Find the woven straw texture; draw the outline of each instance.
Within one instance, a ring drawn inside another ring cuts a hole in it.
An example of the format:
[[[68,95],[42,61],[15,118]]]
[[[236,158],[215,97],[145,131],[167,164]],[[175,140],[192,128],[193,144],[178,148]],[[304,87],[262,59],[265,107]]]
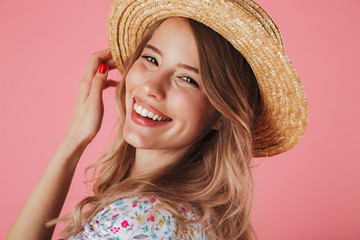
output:
[[[267,13],[258,5],[250,0],[127,0],[116,0],[111,9],[108,20],[108,38],[111,51],[120,71],[124,72],[124,64],[128,58],[134,51],[149,27],[157,21],[176,16],[190,18],[205,24],[226,38],[248,61],[258,81],[263,106],[261,113],[257,116],[253,132],[254,142],[254,148],[253,153],[254,157],[263,157],[275,155],[286,151],[296,145],[305,132],[308,118],[307,103],[301,82],[290,61],[285,53],[282,39],[279,29]]]

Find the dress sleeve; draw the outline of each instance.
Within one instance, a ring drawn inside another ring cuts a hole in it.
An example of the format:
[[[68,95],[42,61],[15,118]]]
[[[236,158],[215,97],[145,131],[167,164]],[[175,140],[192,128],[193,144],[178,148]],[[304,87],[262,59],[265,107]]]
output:
[[[94,217],[90,223],[85,224],[83,231],[69,238],[69,240],[78,240],[82,239],[93,240],[101,240],[140,239],[175,239],[176,233],[176,222],[174,216],[167,210],[160,208],[152,211],[160,202],[154,198],[147,198],[135,197],[133,198],[126,198],[109,205],[103,209]]]

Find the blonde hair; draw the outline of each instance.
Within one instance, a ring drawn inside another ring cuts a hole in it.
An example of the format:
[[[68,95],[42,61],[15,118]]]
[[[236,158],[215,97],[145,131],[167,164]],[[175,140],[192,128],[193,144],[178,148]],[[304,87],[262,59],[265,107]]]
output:
[[[205,93],[219,114],[218,130],[212,130],[195,144],[181,159],[170,166],[165,167],[150,175],[139,177],[129,177],[129,171],[134,161],[135,149],[125,141],[122,135],[122,125],[125,114],[125,86],[126,72],[116,91],[116,95],[120,117],[118,133],[112,145],[96,164],[89,166],[87,170],[101,166],[101,170],[95,178],[93,189],[94,195],[85,198],[75,206],[73,213],[61,219],[70,222],[62,233],[64,237],[68,237],[83,230],[84,224],[91,221],[97,212],[109,204],[127,196],[142,195],[151,195],[156,197],[163,203],[162,205],[174,215],[178,222],[178,230],[194,221],[187,219],[177,211],[177,205],[179,201],[196,213],[201,218],[195,223],[200,223],[205,227],[208,239],[249,239],[252,232],[250,221],[250,215],[253,191],[251,187],[253,183],[250,162],[252,155],[252,126],[260,97],[256,80],[249,65],[241,54],[225,39],[211,29],[200,23],[189,19],[188,21],[194,33],[197,42],[200,61],[200,69]],[[153,33],[161,23],[161,20],[149,30],[127,64],[127,71],[140,55],[143,48],[150,39]]]

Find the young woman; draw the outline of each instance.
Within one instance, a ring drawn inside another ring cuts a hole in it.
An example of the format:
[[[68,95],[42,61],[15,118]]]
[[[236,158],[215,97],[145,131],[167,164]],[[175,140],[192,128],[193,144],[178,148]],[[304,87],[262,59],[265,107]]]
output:
[[[110,48],[93,55],[81,84],[76,106],[66,134],[44,173],[20,213],[6,239],[20,239],[25,232],[28,239],[49,239],[53,231],[48,220],[58,217],[78,161],[83,151],[96,135],[100,127],[103,113],[102,90],[109,86],[117,86],[116,97],[118,104],[120,124],[114,143],[94,167],[102,166],[95,180],[93,196],[87,197],[76,206],[74,212],[63,219],[69,223],[63,233],[66,238],[73,239],[250,239],[253,234],[250,223],[252,191],[251,157],[278,155],[294,146],[303,134],[307,121],[306,102],[301,83],[283,50],[283,43],[277,27],[266,13],[252,1],[162,1],[158,0],[144,1],[115,1],[109,17],[109,38]],[[123,80],[119,83],[106,79],[108,70],[116,67],[123,73]]]

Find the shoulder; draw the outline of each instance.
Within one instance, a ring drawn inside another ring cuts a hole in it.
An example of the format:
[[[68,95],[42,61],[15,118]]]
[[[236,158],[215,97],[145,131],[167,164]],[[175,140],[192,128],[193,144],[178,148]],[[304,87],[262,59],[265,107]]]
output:
[[[130,197],[122,199],[107,206],[103,210],[99,211],[92,221],[84,226],[84,231],[70,238],[71,240],[80,239],[163,239],[175,239],[177,227],[176,219],[170,211],[161,207],[161,202],[157,199],[153,197]],[[197,239],[204,239],[203,234],[199,226],[191,226],[185,230],[185,234]],[[181,208],[185,215],[190,213],[183,206]]]

